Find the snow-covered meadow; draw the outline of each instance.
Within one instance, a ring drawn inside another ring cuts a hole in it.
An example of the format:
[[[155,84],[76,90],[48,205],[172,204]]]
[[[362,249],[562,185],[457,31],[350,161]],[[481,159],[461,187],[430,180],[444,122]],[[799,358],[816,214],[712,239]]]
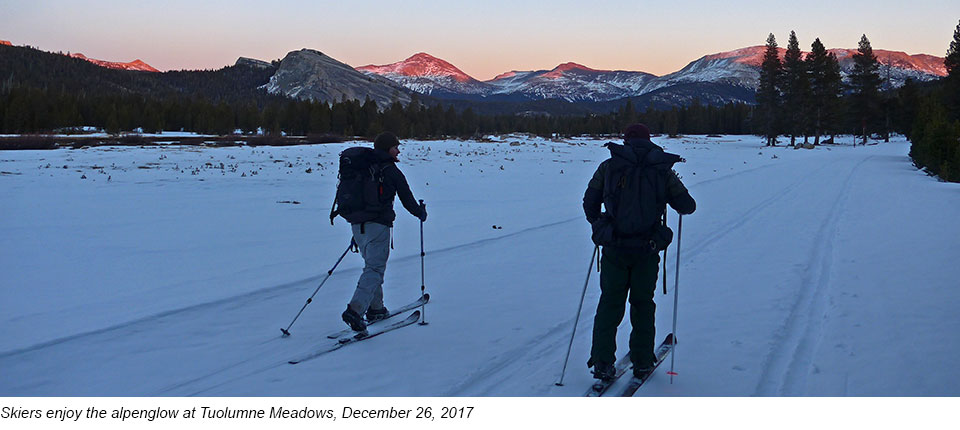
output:
[[[285,362],[329,343],[325,334],[344,327],[339,316],[352,293],[363,261],[349,253],[284,339],[280,335],[349,243],[349,228],[341,218],[331,227],[328,217],[336,181],[336,154],[353,143],[284,147],[126,147],[0,152],[0,396],[580,396],[593,381],[586,367],[593,313],[599,294],[597,273],[592,274],[563,387],[556,387],[593,248],[581,207],[582,192],[597,165],[608,156],[601,139],[551,140],[508,135],[489,141],[404,142],[400,164],[417,198],[426,200],[429,216],[424,228],[428,325],[408,327],[295,366]],[[960,185],[942,183],[914,169],[907,155],[910,144],[902,139],[866,146],[822,146],[812,150],[763,147],[759,137],[692,137],[653,140],[689,161],[676,167],[699,207],[683,221],[676,376],[671,384],[664,364],[637,396],[960,396],[959,241]],[[384,291],[387,307],[405,304],[420,295],[419,222],[397,204],[398,218]],[[676,245],[667,255],[669,296],[658,292],[658,338],[671,330]],[[625,321],[618,336],[623,353],[630,323]]]

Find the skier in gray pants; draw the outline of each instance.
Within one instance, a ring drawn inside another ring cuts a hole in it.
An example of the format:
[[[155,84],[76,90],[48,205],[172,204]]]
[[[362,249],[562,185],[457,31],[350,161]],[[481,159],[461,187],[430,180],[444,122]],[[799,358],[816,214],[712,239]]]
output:
[[[351,223],[353,237],[364,260],[365,265],[354,294],[342,316],[343,321],[355,331],[361,332],[366,330],[366,323],[381,319],[388,315],[388,311],[384,305],[382,285],[390,249],[390,230],[397,215],[393,209],[394,196],[398,196],[405,209],[410,213],[422,221],[426,221],[427,213],[424,206],[417,203],[403,174],[397,166],[400,142],[393,133],[385,132],[377,136],[374,143],[375,165],[382,179],[379,189],[381,209],[362,218],[369,221]],[[366,321],[361,316],[366,314]]]

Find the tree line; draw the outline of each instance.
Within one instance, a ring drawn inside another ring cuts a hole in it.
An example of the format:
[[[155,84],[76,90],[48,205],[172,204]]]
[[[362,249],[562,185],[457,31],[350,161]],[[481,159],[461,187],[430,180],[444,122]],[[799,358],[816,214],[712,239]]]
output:
[[[27,47],[0,46],[0,134],[58,133],[82,126],[91,126],[112,133],[131,131],[154,132],[163,130],[196,132],[206,134],[252,133],[305,135],[314,134],[371,137],[383,130],[391,130],[406,138],[467,137],[485,133],[525,132],[540,135],[614,135],[632,121],[646,121],[656,133],[681,134],[707,133],[728,134],[750,133],[749,118],[753,107],[745,104],[711,106],[694,101],[690,106],[638,111],[631,99],[592,113],[549,114],[541,111],[544,106],[570,105],[572,111],[584,111],[567,102],[558,100],[529,106],[533,110],[519,113],[478,113],[478,108],[423,96],[410,105],[376,105],[373,101],[341,100],[330,103],[296,100],[268,93],[262,89],[279,66],[276,61],[264,69],[241,64],[212,70],[154,73],[107,69],[60,53],[50,53]]]
[[[896,88],[881,73],[881,66],[866,35],[861,36],[857,51],[853,56],[853,67],[845,83],[841,78],[840,65],[836,57],[827,51],[818,38],[812,43],[810,53],[803,57],[795,31],[791,31],[785,52],[781,59],[775,35],[768,36],[761,66],[752,127],[766,139],[766,145],[775,145],[780,136],[790,137],[790,145],[796,145],[801,136],[806,144],[812,136],[814,145],[821,143],[821,136],[851,133],[859,137],[861,144],[866,144],[869,135],[888,140],[891,133],[901,133],[911,140],[911,157],[917,166],[948,181],[960,182],[960,72],[960,25],[959,23],[945,58],[948,77],[929,83],[918,83],[908,79],[902,87]]]
[[[916,165],[945,180],[953,182],[960,182],[960,23],[958,23],[944,61],[948,74],[946,78],[939,81],[929,88],[906,88],[904,97],[910,100],[911,109],[907,115],[914,120],[908,135],[912,143],[910,155]]]
[[[881,131],[887,139],[891,130],[888,123],[885,127],[878,127],[878,114],[882,102],[889,104],[889,97],[882,98],[880,93],[881,81],[878,71],[879,63],[866,36],[862,35],[857,52],[853,57],[854,66],[847,83],[843,83],[839,61],[835,55],[828,52],[818,37],[811,45],[811,51],[804,58],[795,32],[791,31],[784,55],[780,58],[778,45],[773,34],[768,36],[760,71],[759,85],[757,90],[756,125],[768,146],[775,145],[779,136],[789,136],[791,145],[796,145],[798,137],[802,137],[807,144],[812,136],[814,146],[819,144],[823,135],[850,132],[862,137],[864,143],[871,132]]]
[[[404,138],[466,137],[494,133],[526,132],[543,136],[602,135],[616,134],[632,122],[645,122],[655,133],[676,134],[750,134],[749,118],[753,108],[741,102],[722,106],[711,106],[695,102],[688,106],[661,110],[636,111],[629,99],[619,110],[603,114],[567,115],[549,115],[536,113],[477,115],[471,107],[460,110],[441,103],[424,103],[417,99],[406,106],[396,102],[388,106],[379,106],[373,101],[343,100],[333,103],[291,99],[275,96],[247,100],[231,101],[199,95],[171,94],[156,96],[135,93],[119,94],[91,94],[24,86],[0,87],[0,133],[15,134],[62,132],[76,127],[92,126],[113,134],[128,131],[155,133],[164,130],[180,130],[208,134],[253,133],[302,135],[319,134],[370,137],[389,129]]]

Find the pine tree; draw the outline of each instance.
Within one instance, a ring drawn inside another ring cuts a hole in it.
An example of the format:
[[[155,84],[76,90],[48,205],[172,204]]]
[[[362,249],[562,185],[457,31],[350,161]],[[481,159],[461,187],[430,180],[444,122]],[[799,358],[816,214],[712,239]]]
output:
[[[960,24],[958,24],[947,52],[944,61],[948,74],[945,87],[947,104],[953,119],[960,120]]]
[[[950,44],[944,60],[948,75],[952,79],[960,79],[960,24],[959,22],[954,32],[953,39]]]
[[[632,124],[637,122],[637,115],[634,109],[632,100],[628,98],[624,106],[622,106],[619,110],[620,127],[618,128],[622,129]]]
[[[112,105],[108,114],[106,118],[105,127],[105,132],[112,135],[118,134],[121,130],[120,122],[118,118],[118,112],[115,104]]]
[[[797,135],[806,130],[805,118],[809,86],[806,68],[795,32],[791,31],[783,63],[783,93],[784,109],[788,123],[786,128],[791,136],[791,146],[795,146]]]
[[[853,92],[851,101],[853,113],[863,137],[862,143],[867,144],[868,130],[876,119],[876,113],[879,102],[879,91],[881,80],[878,72],[879,64],[866,35],[862,35],[857,53],[853,55],[854,67],[849,79],[851,88]]]
[[[806,69],[809,81],[809,105],[811,109],[815,139],[814,144],[819,145],[821,136],[824,132],[825,128],[832,124],[838,107],[838,100],[841,94],[841,79],[839,62],[832,53],[828,53],[818,37],[811,46],[811,52],[806,59]]]
[[[781,89],[782,67],[779,57],[779,52],[775,37],[772,33],[767,37],[766,48],[761,66],[759,86],[756,95],[757,106],[756,113],[759,127],[767,141],[766,146],[774,146],[779,133],[778,126],[778,120],[781,102]]]

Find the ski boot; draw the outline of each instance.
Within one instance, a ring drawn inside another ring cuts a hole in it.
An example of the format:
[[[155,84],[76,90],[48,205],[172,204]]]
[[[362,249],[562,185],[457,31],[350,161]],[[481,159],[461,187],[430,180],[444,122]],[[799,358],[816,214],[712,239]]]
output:
[[[365,314],[367,323],[371,323],[385,319],[388,315],[389,317],[389,313],[388,308],[384,307],[380,309],[375,309],[369,308]]]
[[[614,379],[616,371],[614,365],[609,363],[599,362],[593,363],[593,372],[594,378],[603,381],[610,381]]]
[[[351,309],[348,304],[346,309],[341,316],[343,321],[353,330],[359,333],[366,333],[366,324],[361,316]]]
[[[633,376],[637,379],[641,380],[645,380],[654,370],[654,366],[649,366],[641,367],[633,366]]]

